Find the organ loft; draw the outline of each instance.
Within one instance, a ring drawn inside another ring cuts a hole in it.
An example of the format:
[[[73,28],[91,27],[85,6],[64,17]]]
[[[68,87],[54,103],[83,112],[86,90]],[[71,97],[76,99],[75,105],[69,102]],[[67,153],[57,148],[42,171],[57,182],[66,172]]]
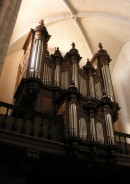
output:
[[[48,50],[48,44],[51,37],[46,28],[42,19],[34,29],[31,29],[27,37],[23,46],[24,54],[21,62],[19,66],[14,97],[14,101],[13,105],[2,102],[0,103],[6,110],[6,115],[0,114],[0,125],[2,140],[1,145],[4,151],[2,157],[3,166],[6,159],[6,151],[11,153],[11,161],[7,164],[7,168],[14,167],[17,171],[15,174],[15,179],[27,184],[34,182],[49,181],[47,182],[58,181],[59,175],[62,177],[62,183],[69,181],[84,181],[85,178],[93,182],[100,181],[100,183],[116,183],[118,175],[118,184],[121,179],[128,175],[128,168],[130,168],[130,148],[127,141],[130,137],[130,135],[115,131],[113,125],[118,119],[118,111],[121,109],[115,99],[109,67],[111,60],[109,55],[100,42],[98,46],[100,50],[93,56],[91,60],[87,59],[86,64],[81,67],[79,62],[82,58],[79,53],[74,42],[72,43],[69,51],[63,56],[57,46],[54,53],[50,54]],[[6,144],[9,145],[8,149],[4,149]],[[14,175],[13,169],[11,172]],[[25,174],[21,175],[22,171]]]

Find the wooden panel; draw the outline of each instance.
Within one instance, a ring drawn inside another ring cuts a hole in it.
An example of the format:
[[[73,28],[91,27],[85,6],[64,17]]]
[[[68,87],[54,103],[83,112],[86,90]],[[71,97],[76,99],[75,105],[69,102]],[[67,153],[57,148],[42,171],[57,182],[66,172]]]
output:
[[[54,108],[53,101],[53,92],[49,90],[43,89],[42,89],[39,94],[38,96],[37,103],[36,111],[48,113],[51,113],[52,115],[53,111],[53,106]]]

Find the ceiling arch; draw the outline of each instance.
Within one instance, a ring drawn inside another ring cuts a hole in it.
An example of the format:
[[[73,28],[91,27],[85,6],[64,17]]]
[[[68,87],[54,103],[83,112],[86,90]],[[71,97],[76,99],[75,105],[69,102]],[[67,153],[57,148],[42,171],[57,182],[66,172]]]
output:
[[[98,50],[98,43],[102,42],[104,49],[106,49],[110,55],[113,62],[120,47],[130,38],[130,15],[129,11],[130,7],[130,3],[126,0],[125,1],[119,0],[117,4],[114,0],[102,0],[98,3],[97,0],[89,1],[91,0],[70,0],[72,1],[64,0],[55,0],[51,1],[51,3],[46,0],[39,0],[38,4],[35,0],[23,0],[21,6],[12,37],[9,49],[9,54],[12,50],[14,52],[16,48],[15,46],[17,42],[17,50],[23,47],[20,44],[24,42],[25,36],[29,31],[30,29],[35,27],[41,19],[44,19],[45,25],[52,36],[50,45],[48,45],[53,51],[52,47],[56,47],[64,44],[68,45],[65,48],[61,47],[63,53],[68,52],[67,48],[69,49],[72,42],[71,39],[72,37],[74,42],[76,42],[76,46],[81,48],[80,52],[83,58],[85,58],[83,62],[85,62],[87,58],[91,58],[94,53]],[[75,30],[76,34],[71,33],[71,30]],[[60,29],[64,27],[65,31]],[[79,41],[83,46],[81,47]],[[70,45],[68,43],[70,39]],[[64,33],[67,31],[69,33]],[[18,45],[19,41],[19,47]]]

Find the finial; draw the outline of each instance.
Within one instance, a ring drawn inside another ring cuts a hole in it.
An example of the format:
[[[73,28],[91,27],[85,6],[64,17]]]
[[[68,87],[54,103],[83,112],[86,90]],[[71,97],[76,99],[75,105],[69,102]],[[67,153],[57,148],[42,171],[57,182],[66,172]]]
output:
[[[59,47],[55,47],[55,51],[59,50]]]
[[[87,58],[87,62],[89,62],[89,58]]]
[[[101,43],[100,42],[98,46],[101,50],[103,47]]]
[[[75,48],[75,43],[74,42],[71,44],[73,49]]]
[[[58,57],[62,58],[61,51],[60,53],[59,47],[55,47],[54,57]]]
[[[40,20],[39,24],[41,25],[39,26],[44,26],[44,20],[42,20],[44,19]]]

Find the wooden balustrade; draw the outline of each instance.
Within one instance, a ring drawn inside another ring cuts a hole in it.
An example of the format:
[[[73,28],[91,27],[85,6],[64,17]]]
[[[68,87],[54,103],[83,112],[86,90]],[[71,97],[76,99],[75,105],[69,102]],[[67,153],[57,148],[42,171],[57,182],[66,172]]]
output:
[[[115,131],[115,133],[114,131],[115,135],[116,145],[117,145],[119,149],[119,153],[122,154],[126,155],[130,155],[130,134],[127,134],[120,132]]]
[[[5,108],[4,114],[0,114],[0,129],[6,130],[8,131],[12,131],[16,133],[22,134],[39,138],[42,138],[48,140],[52,140],[57,142],[61,142],[64,138],[64,127],[63,118],[55,115],[50,115],[43,113],[26,110],[20,107],[2,102],[0,102],[0,107]],[[119,150],[119,153],[125,155],[130,155],[130,135],[128,134],[123,133],[115,131],[114,134],[115,134],[115,138],[116,144]],[[22,113],[22,118],[21,116]]]
[[[6,109],[5,114],[0,114],[0,129],[4,129],[9,131],[13,131],[17,133],[24,134],[28,136],[32,136],[49,140],[59,141],[63,141],[62,140],[64,133],[63,122],[62,117],[55,116],[53,115],[49,115],[44,113],[29,111],[13,105],[2,102],[0,102],[0,106],[4,107]],[[21,119],[21,113],[23,117]]]

